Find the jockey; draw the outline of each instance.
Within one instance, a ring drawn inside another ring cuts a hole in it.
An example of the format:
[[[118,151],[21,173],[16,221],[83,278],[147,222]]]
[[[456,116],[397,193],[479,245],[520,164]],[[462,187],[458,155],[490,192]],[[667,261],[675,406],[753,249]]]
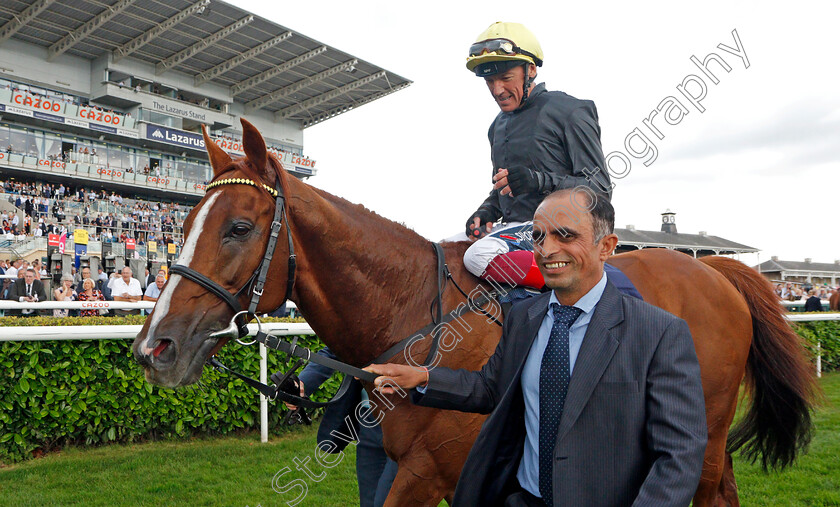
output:
[[[470,48],[466,66],[479,77],[483,78],[501,111],[491,125],[489,131],[494,185],[488,197],[466,221],[466,235],[473,243],[465,253],[464,262],[470,272],[488,280],[539,289],[545,284],[534,261],[531,240],[531,226],[534,213],[544,196],[556,190],[584,185],[611,197],[612,186],[605,167],[596,108],[592,101],[578,99],[559,91],[547,91],[544,83],[536,84],[537,67],[542,66],[543,52],[538,41],[528,29],[518,23],[496,22],[481,34]],[[464,240],[463,234],[449,240]]]

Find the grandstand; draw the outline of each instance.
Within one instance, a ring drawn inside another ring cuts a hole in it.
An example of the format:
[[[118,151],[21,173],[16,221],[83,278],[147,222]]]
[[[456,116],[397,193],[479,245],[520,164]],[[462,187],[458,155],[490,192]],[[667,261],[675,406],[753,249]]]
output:
[[[247,117],[264,135],[269,148],[295,177],[306,179],[317,174],[316,157],[304,152],[304,129],[409,86],[411,81],[366,61],[220,0],[7,0],[0,5],[0,178],[3,184],[0,206],[9,223],[3,226],[0,256],[33,258],[45,254],[48,233],[84,229],[90,234],[89,255],[103,251],[102,244],[131,242],[147,261],[155,252],[145,250],[149,243],[180,245],[182,218],[201,197],[211,176],[200,128],[206,125],[214,142],[230,154],[242,154],[240,117]],[[12,216],[18,215],[16,228],[11,227]]]

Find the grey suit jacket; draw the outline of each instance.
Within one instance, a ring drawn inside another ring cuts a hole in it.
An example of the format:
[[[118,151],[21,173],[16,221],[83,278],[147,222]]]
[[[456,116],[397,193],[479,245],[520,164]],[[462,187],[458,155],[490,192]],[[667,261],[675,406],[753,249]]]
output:
[[[623,295],[609,282],[588,326],[572,375],[554,450],[553,505],[590,507],[632,505],[688,506],[699,482],[707,438],[705,411],[699,366],[687,324],[682,320],[639,299]],[[412,399],[417,405],[489,414],[464,466],[456,489],[453,506],[502,506],[505,497],[518,486],[516,475],[522,456],[525,436],[524,403],[520,380],[522,368],[548,307],[549,293],[515,305],[505,320],[503,335],[494,354],[479,372],[436,367],[432,372],[425,395],[413,390]]]

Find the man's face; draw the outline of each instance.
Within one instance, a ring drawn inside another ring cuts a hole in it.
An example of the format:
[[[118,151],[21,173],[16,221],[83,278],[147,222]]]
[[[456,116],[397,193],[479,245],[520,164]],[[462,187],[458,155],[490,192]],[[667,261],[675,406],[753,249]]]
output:
[[[82,269],[82,277],[83,279],[88,278],[90,278],[91,272],[90,273],[90,268],[86,267]]]
[[[132,275],[132,271],[128,268],[124,268],[121,273],[122,278],[124,282],[128,283]]]
[[[524,71],[523,66],[518,66],[505,72],[486,77],[484,79],[489,90],[498,105],[503,112],[510,112],[516,110],[519,106],[523,95],[524,77]]]
[[[164,276],[157,276],[156,280],[156,284],[159,289],[162,289],[166,281]]]
[[[535,259],[547,286],[555,291],[562,304],[573,304],[590,290],[601,278],[603,271],[603,262],[610,256],[617,242],[617,238],[613,233],[595,242],[591,216],[587,211],[587,196],[569,192],[548,199],[542,203],[535,214],[533,228],[534,250]]]
[[[32,284],[35,278],[35,276],[33,272],[31,272],[27,271],[24,276],[25,280],[27,284]]]

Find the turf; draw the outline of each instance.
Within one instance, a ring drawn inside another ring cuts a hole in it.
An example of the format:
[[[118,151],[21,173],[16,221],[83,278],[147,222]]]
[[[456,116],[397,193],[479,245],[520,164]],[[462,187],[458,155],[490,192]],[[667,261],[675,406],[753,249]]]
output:
[[[261,506],[288,505],[307,488],[306,495],[298,505],[325,506],[358,505],[354,448],[349,446],[341,462],[328,470],[315,463],[315,426],[274,438],[267,444],[260,444],[254,434],[232,437],[194,440],[187,442],[158,442],[134,445],[114,445],[96,448],[71,448],[17,465],[0,469],[0,505],[218,505]],[[840,373],[826,374],[820,382],[827,398],[815,415],[816,433],[809,452],[790,469],[780,473],[763,474],[759,467],[736,457],[735,469],[742,505],[806,506],[840,506]],[[315,480],[296,468],[295,459],[301,462],[308,460],[308,466]],[[290,470],[284,476],[276,477],[286,466]],[[293,482],[298,485],[281,492]],[[321,481],[315,481],[321,473],[325,474]]]

